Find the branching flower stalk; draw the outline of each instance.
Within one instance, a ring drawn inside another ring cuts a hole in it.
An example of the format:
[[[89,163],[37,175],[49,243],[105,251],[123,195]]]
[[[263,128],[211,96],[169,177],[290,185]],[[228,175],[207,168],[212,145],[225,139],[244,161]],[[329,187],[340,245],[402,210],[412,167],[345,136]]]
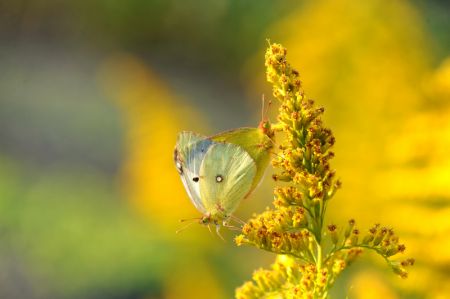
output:
[[[414,264],[414,259],[395,260],[396,255],[404,253],[405,249],[392,229],[376,224],[365,233],[357,228],[354,220],[350,220],[344,228],[338,228],[334,223],[324,227],[324,221],[327,205],[341,185],[330,165],[330,160],[335,156],[331,149],[336,141],[330,129],[324,127],[321,120],[324,109],[316,107],[314,101],[306,98],[304,94],[298,72],[290,66],[286,59],[287,50],[278,44],[270,44],[265,55],[267,81],[273,84],[273,96],[280,102],[278,122],[272,125],[272,129],[283,142],[278,145],[278,151],[271,163],[278,172],[273,177],[280,185],[274,189],[273,207],[260,214],[256,215],[245,224],[240,235],[235,238],[237,245],[251,245],[278,255],[270,270],[261,269],[254,272],[252,281],[247,282],[236,290],[236,298],[241,299],[264,298],[326,298],[338,275],[348,266],[365,250],[373,251],[385,259],[394,272],[403,278],[407,277],[407,267]]]

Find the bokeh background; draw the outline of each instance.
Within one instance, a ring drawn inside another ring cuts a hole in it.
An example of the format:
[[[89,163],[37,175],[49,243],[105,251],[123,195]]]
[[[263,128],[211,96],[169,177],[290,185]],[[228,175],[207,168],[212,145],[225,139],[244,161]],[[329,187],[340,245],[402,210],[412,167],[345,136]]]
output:
[[[290,60],[300,71],[307,95],[326,107],[325,121],[337,137],[334,164],[344,185],[330,204],[328,220],[341,225],[353,216],[363,229],[377,221],[392,226],[407,244],[407,255],[416,257],[417,263],[407,280],[396,278],[377,257],[368,254],[346,271],[333,290],[334,298],[448,298],[450,291],[450,3],[444,0],[393,0],[269,1],[215,0],[211,1],[139,0],[58,1],[54,0],[2,0],[0,4],[0,298],[86,298],[149,299],[232,298],[235,288],[248,279],[257,267],[266,267],[274,260],[272,255],[249,247],[235,248],[232,232],[225,232],[226,243],[196,224],[178,235],[179,219],[199,216],[184,191],[172,161],[172,153],[177,133],[184,129],[206,134],[242,126],[255,126],[260,118],[261,94],[270,99],[270,86],[265,83],[263,61],[267,38],[286,45]],[[244,220],[271,203],[270,168],[264,183],[238,210],[237,215]]]

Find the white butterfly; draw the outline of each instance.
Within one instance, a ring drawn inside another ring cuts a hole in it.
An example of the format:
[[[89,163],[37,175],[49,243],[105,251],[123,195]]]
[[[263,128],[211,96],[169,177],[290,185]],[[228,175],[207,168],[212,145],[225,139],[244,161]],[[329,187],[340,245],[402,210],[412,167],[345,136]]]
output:
[[[269,123],[262,121],[258,128],[241,128],[225,132],[211,137],[207,137],[186,131],[179,133],[174,153],[175,164],[188,195],[195,207],[204,215],[199,218],[200,223],[207,225],[211,224],[215,225],[217,233],[221,225],[231,227],[228,223],[229,218],[242,222],[232,215],[242,200],[248,196],[256,187],[260,181],[270,160],[270,151],[273,146],[273,134]]]

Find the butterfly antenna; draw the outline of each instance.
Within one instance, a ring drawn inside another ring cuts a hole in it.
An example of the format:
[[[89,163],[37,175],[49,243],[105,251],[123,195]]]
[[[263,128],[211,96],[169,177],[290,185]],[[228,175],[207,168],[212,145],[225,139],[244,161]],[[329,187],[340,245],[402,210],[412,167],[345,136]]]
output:
[[[261,122],[265,122],[263,121],[267,120],[268,112],[272,103],[272,102],[270,99],[267,105],[265,105],[265,96],[266,95],[262,94],[262,101],[261,118]]]
[[[272,102],[270,99],[266,107],[266,109],[264,113],[265,119],[268,119],[268,114],[270,107],[272,103]]]
[[[196,222],[191,221],[193,222],[190,222],[185,225],[176,231],[176,235],[177,234],[183,231],[193,224],[194,223]]]
[[[262,94],[262,102],[261,117],[261,122],[264,121],[264,112],[265,100],[265,96],[266,95]]]
[[[180,219],[180,222],[183,222],[195,220],[201,220],[201,218],[200,217],[196,217],[194,218]]]

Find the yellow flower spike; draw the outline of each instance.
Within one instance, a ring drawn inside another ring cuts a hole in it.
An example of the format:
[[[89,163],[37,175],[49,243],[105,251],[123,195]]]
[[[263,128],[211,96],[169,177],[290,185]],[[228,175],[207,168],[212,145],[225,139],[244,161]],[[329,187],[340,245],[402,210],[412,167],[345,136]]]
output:
[[[254,215],[242,229],[242,234],[235,239],[237,245],[248,244],[279,255],[271,270],[258,270],[253,276],[254,283],[247,283],[237,290],[236,297],[244,299],[251,298],[308,298],[323,299],[328,298],[328,294],[338,275],[362,253],[363,249],[370,250],[382,255],[395,272],[404,277],[406,272],[405,268],[413,264],[413,259],[397,263],[389,258],[405,250],[392,230],[376,225],[369,230],[368,234],[362,237],[352,218],[346,227],[342,238],[338,234],[336,225],[329,225],[327,235],[323,227],[327,203],[341,186],[341,182],[337,179],[335,170],[331,168],[330,161],[335,156],[331,150],[336,140],[331,130],[324,127],[321,117],[324,112],[323,108],[315,106],[314,101],[306,98],[302,89],[299,73],[291,67],[286,58],[287,50],[278,44],[270,44],[265,55],[266,74],[267,80],[273,84],[273,96],[280,102],[278,123],[272,125],[272,131],[285,137],[277,146],[279,150],[272,160],[272,164],[278,171],[272,178],[281,184],[274,189],[273,209],[269,209],[258,215]],[[324,246],[330,243],[334,246]]]

